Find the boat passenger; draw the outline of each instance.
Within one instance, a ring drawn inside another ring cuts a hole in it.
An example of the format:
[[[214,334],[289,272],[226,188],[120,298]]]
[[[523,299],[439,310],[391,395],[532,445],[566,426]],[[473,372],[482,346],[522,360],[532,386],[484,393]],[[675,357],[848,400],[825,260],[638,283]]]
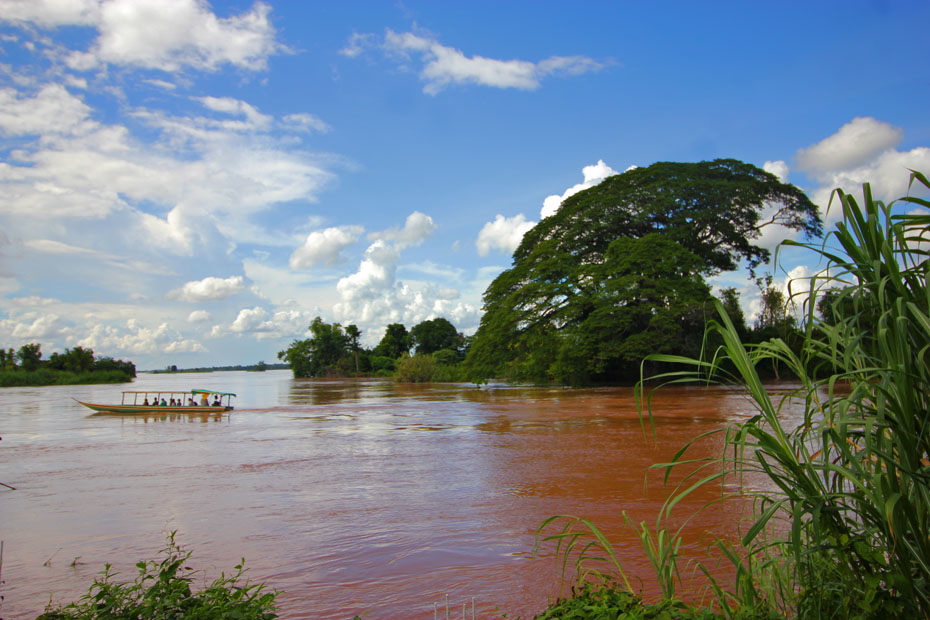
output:
[[[212,405],[212,406],[216,407],[221,406],[221,403],[219,397],[217,396],[214,401]]]
[[[149,406],[149,402],[147,396],[146,397],[143,402],[143,406]]]
[[[203,394],[201,400],[201,406],[209,406],[209,403],[208,398],[206,394]]]
[[[197,406],[197,404],[192,397],[189,397],[188,402],[188,406]]]
[[[162,397],[160,404],[160,406],[164,406],[163,407],[167,406],[167,403],[165,399],[163,398]]]

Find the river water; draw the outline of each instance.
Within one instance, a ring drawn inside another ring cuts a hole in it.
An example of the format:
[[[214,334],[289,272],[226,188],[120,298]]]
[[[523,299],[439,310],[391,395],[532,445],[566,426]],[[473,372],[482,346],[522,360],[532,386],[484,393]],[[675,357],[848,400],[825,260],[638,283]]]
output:
[[[436,602],[444,618],[446,596],[457,618],[466,603],[469,619],[473,597],[478,618],[531,618],[562,592],[554,547],[547,545],[533,557],[534,529],[549,515],[572,514],[589,518],[611,538],[636,589],[651,597],[657,591],[636,532],[625,521],[653,523],[666,494],[655,470],[644,485],[649,464],[665,461],[694,436],[743,420],[753,409],[738,390],[720,387],[665,387],[654,402],[655,434],[640,422],[631,387],[581,390],[447,384],[405,385],[383,380],[293,380],[288,370],[259,373],[143,374],[131,385],[0,389],[0,481],[17,489],[0,488],[0,538],[3,542],[0,618],[34,618],[48,602],[65,603],[80,597],[107,562],[128,581],[135,576],[137,560],[156,558],[170,531],[210,580],[245,558],[249,577],[279,590],[278,611],[284,618],[432,618]],[[238,393],[235,411],[225,415],[156,417],[95,415],[73,400],[116,403],[121,390],[182,390],[194,387]],[[675,509],[685,525],[686,555],[699,557],[714,536],[733,537],[739,511],[720,507],[696,510],[721,494],[719,486],[696,494]],[[718,434],[696,443],[693,457],[718,456],[722,442]]]

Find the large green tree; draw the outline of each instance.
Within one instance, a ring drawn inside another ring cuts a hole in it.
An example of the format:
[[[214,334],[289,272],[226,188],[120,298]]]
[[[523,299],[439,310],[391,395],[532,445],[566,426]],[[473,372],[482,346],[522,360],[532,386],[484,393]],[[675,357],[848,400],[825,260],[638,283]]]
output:
[[[284,351],[278,352],[278,358],[290,364],[294,377],[315,377],[325,375],[328,369],[334,368],[348,353],[350,341],[339,323],[327,324],[320,317],[316,317],[310,325],[311,338],[303,340],[296,340]]]
[[[421,322],[412,328],[410,332],[410,339],[418,354],[427,354],[446,349],[457,351],[464,342],[464,337],[456,329],[451,322],[444,318],[440,317]]]
[[[751,165],[733,159],[694,163],[660,163],[619,174],[566,200],[557,212],[528,231],[514,254],[512,267],[498,276],[484,293],[485,312],[467,359],[475,380],[504,376],[516,380],[576,383],[636,378],[642,356],[658,351],[695,354],[704,320],[704,303],[710,295],[703,278],[746,264],[752,269],[769,259],[769,251],[754,244],[764,227],[777,224],[811,235],[820,235],[822,225],[815,206],[800,190]]]
[[[37,370],[41,362],[42,355],[39,344],[35,343],[29,343],[21,346],[17,352],[16,357],[19,362],[20,367],[24,370],[29,371],[33,371]]]
[[[410,336],[404,324],[394,323],[387,325],[385,333],[381,340],[372,352],[376,356],[385,357],[393,359],[398,359],[403,353],[409,353],[410,347]]]

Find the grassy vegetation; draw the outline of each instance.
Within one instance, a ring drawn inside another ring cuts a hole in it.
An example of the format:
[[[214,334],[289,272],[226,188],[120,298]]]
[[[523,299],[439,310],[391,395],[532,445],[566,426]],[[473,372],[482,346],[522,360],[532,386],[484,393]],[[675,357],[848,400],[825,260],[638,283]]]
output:
[[[116,383],[123,383],[132,381],[132,376],[123,371],[117,370],[91,371],[75,373],[70,371],[45,368],[40,368],[33,371],[29,371],[21,369],[7,370],[0,373],[0,387],[44,386],[51,385],[66,385]]]
[[[650,359],[688,367],[661,375],[664,382],[717,381],[741,383],[756,412],[745,422],[724,430],[725,448],[719,458],[690,460],[686,445],[672,462],[654,466],[667,474],[674,468],[686,468],[689,474],[664,505],[654,530],[641,524],[644,548],[654,566],[665,602],[674,603],[680,578],[677,563],[680,534],[666,525],[675,506],[696,488],[751,474],[768,482],[738,492],[754,501],[754,516],[735,545],[721,540],[717,545],[736,570],[735,583],[716,583],[707,570],[715,611],[730,619],[751,615],[809,618],[883,618],[930,617],[930,330],[930,291],[927,287],[930,216],[925,213],[895,214],[890,206],[874,200],[866,184],[863,203],[838,190],[833,201],[844,217],[821,246],[812,247],[829,265],[797,292],[806,310],[805,335],[799,354],[779,338],[747,348],[719,302],[719,320],[710,324],[707,332],[723,344],[700,359],[656,355]],[[557,541],[565,562],[572,555],[581,581],[598,574],[605,560],[624,579],[622,567],[608,542],[594,525],[582,519],[552,517],[539,528],[540,541]],[[773,399],[761,381],[756,368],[774,363],[789,369],[801,384],[790,396]],[[790,397],[805,403],[803,420],[791,422],[781,413]],[[930,207],[930,202],[909,196],[899,200],[905,208]],[[914,172],[910,182],[930,190],[927,177]],[[550,535],[546,530],[558,522],[562,527]],[[823,316],[814,313],[819,302]]]
[[[276,617],[274,602],[277,592],[266,591],[262,584],[250,585],[244,577],[243,562],[235,567],[235,573],[228,577],[224,574],[200,590],[193,590],[191,586],[198,574],[187,566],[191,553],[182,551],[171,533],[161,561],[141,561],[136,565],[139,571],[135,580],[129,584],[116,581],[109,564],[91,586],[88,593],[78,601],[62,607],[54,608],[50,606],[36,620],[217,620],[234,618],[241,620],[270,620]]]
[[[396,369],[393,374],[395,381],[407,383],[452,382],[466,382],[468,374],[464,365],[459,362],[454,351],[448,350],[441,350],[434,353],[424,354],[417,354],[413,356],[404,356],[397,360]]]

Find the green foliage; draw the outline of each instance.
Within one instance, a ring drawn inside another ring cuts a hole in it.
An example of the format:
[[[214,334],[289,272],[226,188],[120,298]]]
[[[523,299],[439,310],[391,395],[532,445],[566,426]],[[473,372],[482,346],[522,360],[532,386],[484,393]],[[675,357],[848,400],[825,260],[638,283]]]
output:
[[[392,359],[398,359],[404,354],[409,352],[411,344],[410,340],[410,336],[405,326],[397,323],[387,325],[385,333],[381,340],[373,351],[374,355],[381,357],[388,357]]]
[[[359,340],[361,336],[361,332],[356,325],[350,324],[345,328],[345,332],[349,349],[353,352],[355,363],[355,372],[360,373],[359,356]]]
[[[428,354],[444,349],[457,350],[464,342],[464,336],[458,333],[453,325],[447,319],[441,317],[421,322],[412,328],[410,332],[410,341],[418,354]]]
[[[278,352],[278,358],[290,364],[294,377],[315,377],[322,376],[330,372],[335,372],[339,374],[346,374],[346,366],[340,368],[339,363],[347,355],[350,344],[350,337],[345,334],[342,328],[338,323],[330,324],[323,322],[320,317],[315,317],[310,326],[311,338],[303,340],[296,340],[284,351]]]
[[[48,361],[41,361],[40,344],[25,344],[16,353],[11,347],[7,352],[0,348],[0,387],[113,383],[130,382],[136,375],[135,365],[131,362],[105,357],[95,360],[92,350],[79,347],[68,349],[62,354],[55,352]],[[15,363],[16,358],[20,360],[19,367]]]
[[[417,354],[413,356],[404,356],[398,362],[394,377],[396,381],[408,383],[423,383],[432,381],[437,369],[437,365],[432,354]]]
[[[63,370],[75,373],[87,372],[94,368],[95,363],[93,350],[78,346],[71,349],[66,349],[64,353],[53,353],[49,361],[49,366],[54,369]]]
[[[390,357],[373,355],[370,359],[371,368],[372,372],[379,376],[391,376],[396,368],[396,360]]]
[[[88,593],[78,601],[57,609],[50,606],[36,620],[173,620],[178,619],[203,620],[235,618],[242,620],[271,620],[277,617],[274,606],[276,591],[266,592],[263,584],[249,584],[244,577],[244,561],[235,567],[235,572],[229,577],[223,574],[200,591],[192,590],[191,585],[198,573],[186,566],[192,554],[181,551],[171,533],[161,561],[140,561],[136,566],[139,572],[133,583],[124,583],[113,580],[116,576],[107,564],[101,576],[95,580]]]
[[[558,273],[519,285],[508,283],[509,272],[505,272],[490,286],[485,296],[486,301],[497,296],[503,284],[509,292],[488,305],[466,361],[480,379],[502,375],[510,380],[543,383],[552,381],[577,385],[599,380],[636,379],[641,359],[652,352],[700,352],[700,335],[704,320],[704,305],[711,295],[700,274],[700,260],[679,245],[657,233],[638,239],[622,237],[610,243],[599,263],[576,264],[570,256],[552,255],[545,269]]]
[[[812,235],[820,234],[821,223],[815,207],[797,187],[781,183],[772,175],[750,165],[728,159],[694,164],[659,163],[615,176],[566,200],[556,214],[544,219],[525,235],[510,268],[497,277],[484,294],[485,313],[466,360],[474,381],[497,377],[518,381],[580,383],[637,379],[643,355],[659,351],[697,355],[700,351],[705,302],[710,295],[703,277],[734,268],[743,259],[753,268],[768,258],[768,251],[753,244],[764,227],[775,222]],[[762,209],[776,203],[780,208],[767,222],[761,219]]]
[[[0,347],[0,371],[11,370],[15,368],[15,353],[13,349],[5,350]]]
[[[573,587],[573,594],[570,598],[559,600],[539,615],[535,616],[535,620],[716,620],[725,618],[724,614],[716,613],[709,609],[690,606],[677,601],[665,600],[655,604],[646,604],[637,596],[612,584],[598,585],[586,583],[577,587]],[[777,617],[748,610],[744,610],[731,616],[736,620],[773,620]]]
[[[125,383],[132,381],[132,376],[121,370],[104,370],[88,372],[78,374],[66,371],[54,370],[41,366],[38,370],[31,372],[20,369],[16,369],[0,372],[0,387],[10,387],[60,385]]]
[[[16,358],[19,362],[20,367],[26,371],[34,371],[38,369],[42,355],[40,349],[40,345],[36,343],[22,345],[16,354]]]

